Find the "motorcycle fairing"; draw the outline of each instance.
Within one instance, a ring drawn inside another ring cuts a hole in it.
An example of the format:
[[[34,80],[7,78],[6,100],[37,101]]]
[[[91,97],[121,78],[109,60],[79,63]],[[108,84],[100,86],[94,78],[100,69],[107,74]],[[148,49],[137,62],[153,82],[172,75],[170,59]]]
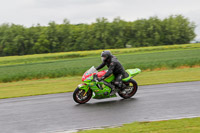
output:
[[[111,88],[107,87],[109,86],[103,85],[102,86],[103,90],[100,89],[96,86],[94,86],[90,89],[92,89],[94,93],[93,94],[93,98],[96,99],[100,99],[107,98],[116,97],[116,95],[110,96]]]
[[[111,88],[110,88],[107,86],[102,83],[104,82],[97,82],[99,83],[93,82],[89,83],[90,82],[81,84],[78,85],[79,89],[81,89],[85,90],[85,93],[87,93],[90,87],[93,92],[94,92],[92,97],[95,99],[100,99],[107,98],[116,97],[116,94],[111,96],[110,97]],[[97,85],[101,85],[103,89],[102,90],[98,87],[97,86]]]
[[[81,83],[83,84],[79,84],[78,87],[80,89],[85,90],[85,92],[88,92],[89,88],[87,84],[85,83]]]

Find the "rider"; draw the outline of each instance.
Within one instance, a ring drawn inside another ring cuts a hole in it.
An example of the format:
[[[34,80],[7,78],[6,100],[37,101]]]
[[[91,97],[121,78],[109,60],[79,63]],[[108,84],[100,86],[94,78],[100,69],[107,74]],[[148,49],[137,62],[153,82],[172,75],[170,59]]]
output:
[[[106,65],[107,65],[108,69],[108,70],[104,76],[103,76],[99,79],[100,81],[103,80],[108,77],[112,74],[114,74],[115,78],[114,85],[115,83],[115,86],[122,90],[124,87],[122,83],[122,79],[128,77],[127,73],[126,72],[121,64],[116,57],[112,55],[110,51],[106,50],[101,53],[102,63],[103,64],[100,64],[97,68],[96,66],[96,70],[98,70],[102,68]],[[106,82],[106,85],[112,88],[113,91],[115,87],[110,84]]]

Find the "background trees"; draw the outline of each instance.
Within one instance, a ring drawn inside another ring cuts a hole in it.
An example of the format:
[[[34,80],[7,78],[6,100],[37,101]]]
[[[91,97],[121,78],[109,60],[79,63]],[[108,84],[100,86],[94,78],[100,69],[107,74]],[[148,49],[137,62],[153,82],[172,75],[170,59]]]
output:
[[[76,25],[70,24],[66,18],[61,25],[54,22],[50,22],[47,26],[42,26],[38,25],[34,26],[28,28],[21,25],[9,24],[4,24],[0,25],[0,56],[20,55],[33,54],[43,53],[62,52],[67,51],[90,50],[97,49],[120,48],[124,48],[128,45],[133,47],[150,46],[160,45],[179,44],[189,43],[195,36],[194,30],[196,25],[188,20],[188,19],[181,15],[172,15],[162,20],[157,17],[151,17],[148,19],[142,19],[130,22],[124,21],[119,18],[115,18],[111,23],[105,18],[98,18],[95,23],[89,24],[80,24]]]

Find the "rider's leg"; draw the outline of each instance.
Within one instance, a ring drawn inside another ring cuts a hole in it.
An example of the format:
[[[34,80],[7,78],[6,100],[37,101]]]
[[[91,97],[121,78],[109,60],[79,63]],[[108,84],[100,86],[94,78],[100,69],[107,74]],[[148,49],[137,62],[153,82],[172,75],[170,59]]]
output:
[[[109,87],[113,90],[114,90],[115,86],[110,83],[109,83],[105,81],[103,81],[104,85],[105,85]]]
[[[115,86],[119,88],[120,90],[122,87],[122,79],[123,75],[121,74],[118,75],[117,74],[114,82]]]
[[[110,83],[109,83],[105,81],[103,81],[104,85],[105,85],[111,88],[111,90],[110,95],[114,95],[116,92],[115,86]]]
[[[125,75],[124,77],[122,74],[118,74],[120,75],[117,75],[114,83],[117,88],[118,86],[118,89],[123,90],[127,87],[126,86],[122,81],[122,79],[125,77],[129,77]]]

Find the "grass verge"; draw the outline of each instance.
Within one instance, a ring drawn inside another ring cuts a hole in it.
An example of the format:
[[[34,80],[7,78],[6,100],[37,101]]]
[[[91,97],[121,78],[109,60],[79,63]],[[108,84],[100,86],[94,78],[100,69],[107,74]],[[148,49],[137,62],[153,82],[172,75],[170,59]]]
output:
[[[149,122],[136,122],[129,124],[125,124],[121,127],[113,128],[100,129],[94,130],[90,130],[80,131],[80,133],[199,133],[200,131],[200,118],[196,117],[198,118],[188,118],[176,120],[159,121]]]
[[[74,91],[74,90],[77,86],[77,85],[81,83],[81,76],[77,76],[73,77],[67,77],[51,79],[44,79],[36,80],[24,81],[5,83],[0,83],[0,99],[5,98],[17,97],[28,96],[36,95],[49,94],[56,93],[69,92]],[[186,68],[184,69],[176,69],[157,71],[151,71],[143,72],[134,78],[138,83],[140,85],[162,84],[165,83],[183,82],[190,81],[199,81],[200,79],[200,68]]]

